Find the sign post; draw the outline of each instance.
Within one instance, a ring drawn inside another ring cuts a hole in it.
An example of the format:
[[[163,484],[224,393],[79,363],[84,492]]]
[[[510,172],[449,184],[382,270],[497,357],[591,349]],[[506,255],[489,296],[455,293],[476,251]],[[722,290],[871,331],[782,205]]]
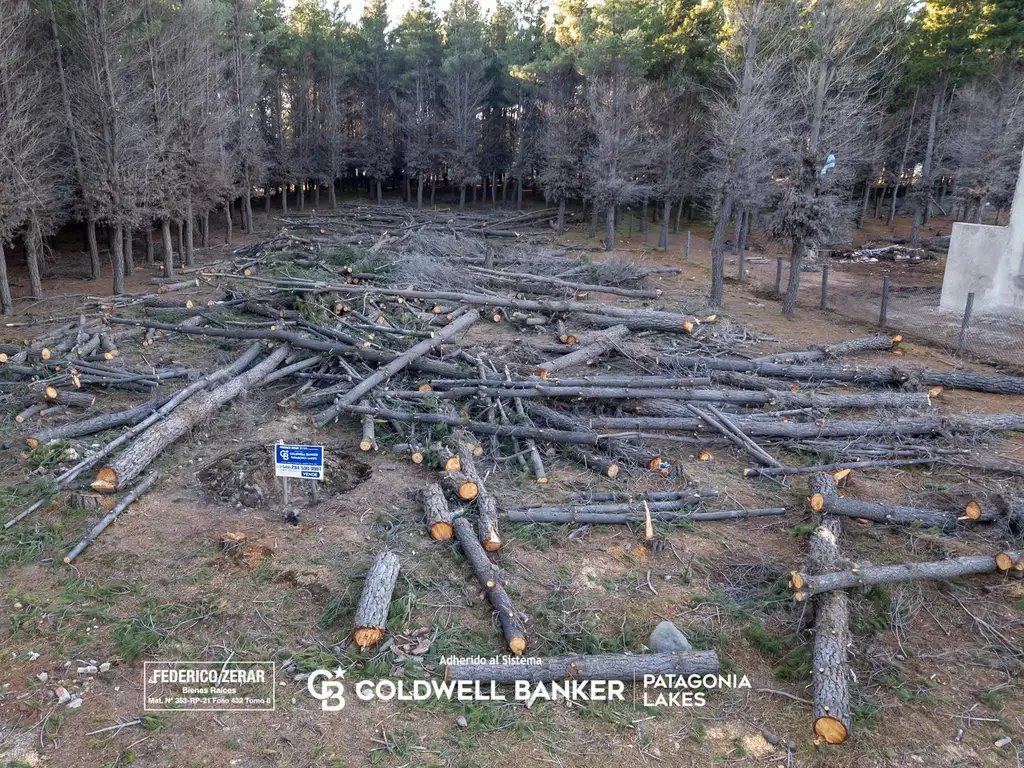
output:
[[[282,486],[284,506],[287,514],[289,503],[289,478],[296,478],[315,482],[324,480],[324,446],[304,445],[295,445],[279,443],[274,446],[274,456],[275,476],[282,478]]]

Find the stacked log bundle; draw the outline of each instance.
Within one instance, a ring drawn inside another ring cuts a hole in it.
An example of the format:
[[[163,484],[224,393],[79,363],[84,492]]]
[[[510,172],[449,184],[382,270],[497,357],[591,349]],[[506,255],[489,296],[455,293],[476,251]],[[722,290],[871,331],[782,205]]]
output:
[[[360,650],[364,651],[378,644],[384,638],[391,600],[398,579],[400,564],[398,556],[391,552],[382,552],[375,557],[367,574],[359,602],[355,613],[353,639]]]

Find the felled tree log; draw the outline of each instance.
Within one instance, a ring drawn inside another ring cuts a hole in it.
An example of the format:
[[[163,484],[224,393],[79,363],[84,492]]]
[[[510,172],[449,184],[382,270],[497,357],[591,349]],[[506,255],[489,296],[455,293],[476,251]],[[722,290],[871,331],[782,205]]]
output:
[[[362,418],[362,433],[359,446],[361,451],[367,452],[372,450],[376,450],[375,425],[373,417],[368,414],[364,414]],[[369,405],[364,400],[361,405]]]
[[[478,484],[461,471],[459,472],[442,472],[439,477],[442,486],[458,498],[464,501],[471,501],[477,498],[479,490]]]
[[[713,383],[710,377],[638,376],[594,375],[589,376],[562,378],[556,377],[543,381],[532,378],[509,379],[503,380],[488,379],[488,387],[511,389],[528,388],[535,386],[564,387],[627,388],[664,388],[668,389],[710,387]],[[458,379],[432,379],[428,383],[431,389],[440,390],[466,386],[468,382],[466,378]],[[510,396],[516,393],[510,393],[502,396]]]
[[[101,468],[91,486],[96,490],[107,492],[115,491],[136,477],[164,450],[183,436],[196,425],[208,419],[221,407],[251,387],[258,384],[286,358],[289,352],[287,345],[282,345],[269,354],[267,358],[253,368],[211,391],[198,394],[161,422],[152,426],[117,457],[112,463]]]
[[[659,361],[664,365],[682,368],[701,368],[714,371],[728,371],[754,373],[763,376],[786,378],[795,380],[842,381],[870,385],[901,385],[912,381],[928,387],[938,386],[949,389],[961,389],[998,394],[1024,394],[1024,377],[979,374],[971,372],[944,372],[886,367],[864,368],[818,365],[796,365],[758,362],[750,360],[728,360],[699,356],[665,356]]]
[[[608,457],[582,449],[577,446],[568,446],[567,450],[568,454],[571,458],[589,469],[596,471],[600,474],[613,480],[618,474],[620,470],[618,463]]]
[[[654,457],[651,453],[618,438],[604,438],[589,430],[573,418],[538,403],[531,403],[524,404],[527,411],[534,420],[561,430],[566,430],[573,434],[580,433],[594,435],[594,441],[573,440],[555,440],[550,442],[567,442],[590,445],[601,448],[603,452],[609,453],[613,458],[627,460],[639,466],[646,466]]]
[[[852,713],[849,694],[850,673],[848,651],[851,643],[849,625],[849,605],[847,592],[835,591],[818,596],[815,600],[814,647],[812,656],[813,708],[813,729],[817,738],[829,744],[840,744],[847,740],[852,726]],[[809,570],[813,573],[821,573],[834,569],[842,559],[838,541],[841,535],[840,520],[826,515],[811,537],[809,543]],[[811,493],[831,500],[839,497],[832,476],[822,473],[811,477],[809,482]]]
[[[610,328],[594,341],[567,354],[540,364],[535,368],[535,374],[545,379],[552,373],[572,367],[589,361],[602,355],[616,347],[617,343],[629,336],[630,330],[623,325],[617,325]]]
[[[525,443],[529,458],[530,464],[534,474],[535,479],[538,484],[547,484],[548,478],[546,470],[538,448],[535,441],[531,438],[526,438]],[[513,397],[513,403],[516,414],[520,420],[527,422],[528,418],[521,399],[517,397]],[[507,365],[504,370],[506,381],[511,381],[511,374]],[[502,403],[499,398],[498,403]]]
[[[130,409],[112,413],[104,414],[80,421],[66,424],[35,432],[25,438],[27,444],[32,449],[56,439],[65,439],[93,434],[128,424],[138,423],[158,410],[170,398],[162,396]]]
[[[447,500],[440,485],[435,483],[427,486],[422,492],[422,497],[425,515],[428,525],[428,532],[433,540],[447,540],[453,537],[452,515]]]
[[[486,488],[482,476],[475,466],[474,449],[475,443],[467,432],[460,430],[454,434],[459,462],[466,477],[476,485],[477,491],[475,502],[478,515],[477,529],[480,543],[487,552],[499,551],[503,545],[499,530],[499,516],[496,501]]]
[[[338,398],[334,405],[317,414],[313,421],[316,425],[322,427],[329,423],[341,413],[342,407],[356,402],[370,391],[412,363],[474,324],[479,318],[479,312],[468,312],[434,334],[432,338],[426,339],[414,345],[377,370]]]
[[[997,559],[989,555],[976,555],[931,562],[908,563],[882,566],[866,565],[845,570],[812,574],[796,571],[790,573],[790,585],[794,592],[794,599],[800,601],[824,592],[878,584],[888,584],[919,580],[939,580],[974,574],[993,573],[997,568]],[[1020,553],[1000,553],[1011,557]]]
[[[441,443],[433,443],[424,451],[424,459],[430,466],[434,466],[445,472],[459,472],[462,468],[459,457],[447,446]]]
[[[622,505],[632,507],[635,511],[622,513],[578,511],[587,508],[557,510],[540,508],[536,509],[510,510],[507,515],[510,522],[522,522],[568,524],[591,524],[622,525],[645,521],[645,512],[641,509],[637,511],[635,505]],[[664,522],[676,522],[685,520],[697,522],[732,520],[753,517],[776,516],[785,514],[785,508],[765,508],[763,509],[733,510],[709,512],[692,512],[650,511],[651,519]]]
[[[367,574],[361,596],[355,613],[353,639],[362,652],[376,645],[384,638],[392,595],[398,579],[400,564],[398,556],[391,552],[382,552],[376,556]]]
[[[537,683],[566,679],[583,680],[617,680],[633,682],[642,681],[646,675],[665,676],[715,675],[719,672],[719,664],[716,652],[712,650],[680,653],[584,655],[540,659],[538,664],[451,664],[446,666],[445,677],[450,680],[474,680],[512,683],[521,680]]]
[[[938,433],[967,434],[997,431],[1024,431],[1024,413],[1012,414],[960,414],[944,416],[931,415],[902,419],[897,417],[886,421],[850,421],[823,419],[808,423],[773,421],[764,418],[754,419],[737,416],[734,420],[747,436],[797,440],[821,438],[863,436],[861,437],[926,435]],[[666,418],[637,416],[633,417],[594,417],[588,420],[588,425],[596,429],[641,429],[647,431],[673,431],[712,432],[717,431],[701,420],[671,417]]]
[[[76,492],[69,494],[68,501],[68,506],[73,509],[96,511],[102,508],[104,499],[110,497],[105,497],[97,493]]]
[[[157,477],[157,473],[153,472],[141,481],[106,515],[101,519],[79,543],[64,557],[64,562],[70,564],[86,548],[140,496],[146,492],[153,484]]]
[[[506,592],[499,581],[495,566],[489,560],[486,553],[474,534],[471,524],[466,518],[461,517],[454,520],[453,527],[463,553],[473,569],[476,577],[499,619],[506,641],[511,651],[520,656],[526,648],[526,634],[524,625]]]
[[[1001,571],[1006,572],[1012,570],[1019,572],[1024,572],[1024,551],[1005,551],[997,553],[995,557],[996,567]]]
[[[816,492],[809,497],[809,505],[813,511],[895,525],[918,525],[926,527],[936,527],[946,532],[954,530],[964,522],[990,522],[995,518],[991,512],[983,511],[976,502],[969,503],[963,515],[935,509],[918,508],[882,502],[872,502],[829,496]]]
[[[651,512],[674,511],[698,504],[706,497],[701,492],[691,492],[671,498],[659,500],[641,499],[618,502],[613,500],[607,503],[591,503],[533,507],[517,510],[509,510],[509,516],[513,513],[534,513],[538,514],[555,513],[592,513],[596,514],[642,512],[644,502],[647,501],[647,507]]]
[[[631,331],[645,331],[652,330],[671,333],[679,333],[692,334],[699,328],[700,322],[698,318],[653,310],[634,310],[627,314],[617,314],[610,316],[586,312],[578,315],[580,320],[596,327],[608,328],[619,325],[623,325]]]
[[[47,401],[70,407],[82,409],[87,409],[93,406],[95,402],[95,395],[83,392],[60,390],[55,387],[47,386],[41,392],[42,397]]]
[[[591,292],[651,299],[658,298],[661,294],[661,290],[635,289],[630,289],[613,286],[593,284],[576,283],[558,278],[525,273],[498,271],[470,265],[466,267],[470,271],[503,281],[518,284],[524,282],[542,283],[569,289],[575,292]]]
[[[571,493],[570,497],[573,501],[585,503],[609,502],[620,501],[624,502],[639,501],[665,501],[698,496],[702,498],[714,498],[719,496],[719,491],[715,489],[702,489],[698,491],[673,490],[669,491],[655,491],[632,493],[627,491],[615,492],[593,492],[587,491]]]
[[[942,461],[942,457],[912,457],[893,459],[843,462],[806,467],[760,467],[746,468],[743,473],[744,477],[813,474],[820,472],[829,472],[839,470],[858,470],[862,469],[938,463]]]
[[[828,358],[837,358],[863,351],[886,351],[903,341],[903,336],[898,334],[893,336],[881,335],[845,341],[830,345],[800,351],[776,353],[750,359],[751,362],[792,363],[798,362],[802,363],[822,360]]]

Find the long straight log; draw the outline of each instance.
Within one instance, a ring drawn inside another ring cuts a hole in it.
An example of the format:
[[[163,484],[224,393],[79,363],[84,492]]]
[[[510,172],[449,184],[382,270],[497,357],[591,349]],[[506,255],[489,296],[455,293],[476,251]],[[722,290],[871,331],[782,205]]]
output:
[[[650,500],[646,498],[617,501],[612,501],[605,503],[589,503],[534,507],[516,510],[509,510],[509,514],[527,512],[541,514],[557,512],[604,514],[609,513],[636,512],[644,510],[643,504],[647,501],[647,507],[652,512],[680,510],[701,503],[707,496],[702,492],[681,493],[677,496],[659,500]]]
[[[628,460],[641,466],[646,466],[654,457],[636,446],[632,445],[621,439],[612,437],[600,437],[591,432],[599,439],[592,442],[572,441],[550,441],[554,442],[575,442],[599,447],[605,452],[618,459]],[[569,416],[537,403],[532,402],[525,405],[527,411],[532,419],[556,428],[574,433],[589,429]]]
[[[727,360],[698,356],[665,356],[660,359],[661,364],[675,368],[686,368],[753,373],[763,376],[803,380],[842,381],[868,385],[901,385],[911,381],[930,387],[939,386],[950,389],[961,389],[998,394],[1024,394],[1024,377],[1001,375],[987,375],[970,372],[943,372],[928,370],[903,369],[896,367],[859,368],[822,365],[795,365],[759,362],[747,360]]]
[[[790,585],[794,590],[794,599],[801,602],[811,596],[826,592],[880,584],[889,584],[919,580],[942,580],[966,575],[990,573],[997,571],[996,558],[990,555],[975,555],[930,562],[907,563],[882,566],[862,566],[840,571],[832,571],[813,574],[795,571],[790,574]]]
[[[477,539],[469,522],[463,516],[454,520],[453,527],[461,548],[486,596],[498,617],[508,646],[517,655],[521,655],[526,649],[526,632],[522,621],[499,580],[496,568],[489,560],[485,551]]]
[[[810,423],[788,422],[773,422],[768,420],[737,417],[733,420],[748,436],[785,439],[810,439],[826,437],[865,437],[911,435],[980,433],[998,431],[1024,431],[1024,413],[1008,414],[979,414],[929,415],[903,419],[897,417],[887,421],[858,421],[822,420]],[[679,431],[711,433],[717,431],[700,419],[645,417],[633,417],[595,417],[588,419],[587,426],[597,429],[641,429],[647,431]]]
[[[594,341],[567,354],[540,364],[535,368],[535,374],[543,378],[548,377],[551,373],[585,363],[615,348],[617,344],[630,335],[630,330],[621,324],[610,328]]]
[[[507,282],[528,282],[548,284],[569,289],[575,292],[591,292],[651,299],[658,298],[661,294],[661,290],[637,289],[630,289],[604,285],[577,283],[553,277],[524,273],[499,271],[468,265],[465,267],[470,271]]]
[[[698,491],[655,491],[632,493],[626,491],[618,492],[595,492],[585,491],[571,493],[570,497],[573,501],[587,503],[623,501],[662,501],[699,496],[703,498],[717,498],[720,492],[716,489],[702,489]]]
[[[847,592],[842,591],[824,593],[815,599],[814,647],[812,654],[813,711],[813,729],[816,737],[830,744],[840,744],[848,739],[852,725],[852,711],[849,694],[850,668],[848,650],[851,644],[849,625],[849,604]],[[809,543],[809,568],[812,573],[821,573],[835,568],[841,560],[840,540],[842,528],[838,519],[826,515],[811,537]],[[809,486],[812,494],[831,500],[838,498],[838,493],[832,476],[822,473],[810,477]]]
[[[153,472],[141,481],[106,515],[96,524],[93,528],[64,558],[65,564],[70,564],[112,523],[140,496],[146,492],[153,484],[157,477],[157,473]]]
[[[532,664],[450,664],[446,666],[445,678],[451,680],[490,681],[498,683],[514,683],[521,680],[533,683],[556,681],[564,679],[579,680],[612,680],[641,683],[647,676],[663,677],[669,675],[690,676],[716,675],[720,669],[716,652],[712,650],[680,653],[585,655],[543,658]]]
[[[384,638],[392,595],[398,579],[400,564],[398,556],[391,552],[381,552],[375,558],[364,581],[364,585],[354,618],[353,640],[362,652],[378,644]]]
[[[26,436],[25,440],[30,449],[34,449],[41,445],[57,439],[65,439],[93,434],[128,424],[134,424],[151,415],[169,400],[171,396],[163,396],[126,410],[105,414],[39,431]]]
[[[840,516],[896,525],[916,525],[926,527],[935,527],[945,532],[953,531],[962,526],[963,522],[990,522],[995,518],[991,512],[983,511],[975,501],[968,505],[963,514],[933,509],[912,507],[884,502],[873,502],[837,497],[829,497],[819,493],[812,493],[809,499],[809,504],[812,510]]]
[[[342,411],[343,407],[354,403],[374,388],[378,386],[395,374],[409,366],[414,361],[446,342],[478,321],[480,316],[478,312],[468,312],[440,330],[433,337],[417,343],[369,376],[339,397],[332,406],[317,414],[313,421],[316,425],[322,427],[334,420]]]
[[[943,461],[942,457],[924,457],[918,458],[909,457],[900,459],[871,460],[844,462],[804,467],[754,467],[744,469],[744,477],[812,474],[846,469],[857,470],[863,469],[938,463]]]
[[[636,376],[595,375],[571,378],[550,377],[543,382],[533,378],[508,379],[504,381],[491,379],[486,386],[497,388],[517,389],[537,386],[554,387],[635,388],[694,388],[711,386],[713,382],[710,377]],[[432,379],[427,382],[432,389],[447,389],[466,386],[467,378],[457,379]]]
[[[884,334],[870,337],[845,341],[830,345],[793,352],[776,353],[750,359],[750,362],[765,363],[782,363],[811,362],[826,359],[833,359],[863,351],[888,351],[903,340],[902,335],[889,336]]]
[[[222,406],[253,386],[257,385],[285,359],[290,351],[286,344],[269,353],[267,358],[247,372],[240,375],[211,391],[198,395],[159,424],[150,428],[110,464],[101,468],[91,486],[96,490],[107,492],[114,491],[128,483],[144,470],[164,450],[183,436],[194,426],[208,419]]]
[[[526,523],[589,524],[623,525],[644,522],[646,513],[642,510],[636,511],[636,505],[625,505],[635,510],[631,512],[621,513],[603,513],[585,512],[572,509],[561,511],[554,509],[533,509],[511,510],[506,514],[510,522]],[[786,513],[785,508],[762,508],[758,509],[730,510],[709,512],[692,512],[686,513],[666,511],[651,511],[650,516],[652,520],[667,522],[689,521],[700,522],[731,520],[753,517],[778,516]],[[673,507],[680,510],[685,507]]]
[[[525,442],[526,448],[535,479],[538,484],[547,484],[548,480],[547,473],[542,458],[534,440],[526,437]],[[517,417],[524,422],[528,420],[521,398],[513,397],[513,403]],[[511,374],[507,365],[504,369],[506,380],[511,380]]]

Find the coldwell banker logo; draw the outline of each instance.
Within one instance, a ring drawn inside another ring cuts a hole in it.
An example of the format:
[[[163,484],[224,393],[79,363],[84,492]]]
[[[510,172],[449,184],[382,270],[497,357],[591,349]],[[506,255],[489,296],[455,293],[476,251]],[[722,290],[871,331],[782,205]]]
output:
[[[324,669],[316,669],[307,679],[307,689],[311,696],[321,702],[321,710],[327,712],[334,712],[342,710],[345,706],[344,687],[345,670],[340,667],[332,671]]]

